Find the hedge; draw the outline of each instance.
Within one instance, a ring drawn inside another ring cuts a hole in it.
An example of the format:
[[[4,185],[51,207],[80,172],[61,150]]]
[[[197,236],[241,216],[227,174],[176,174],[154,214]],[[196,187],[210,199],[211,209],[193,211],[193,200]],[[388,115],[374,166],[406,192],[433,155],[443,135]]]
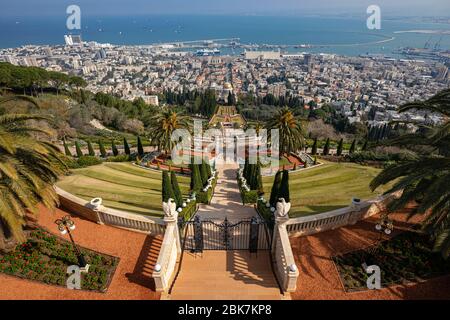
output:
[[[196,200],[191,200],[188,204],[186,201],[186,208],[185,206],[179,216],[180,218],[181,216],[184,220],[185,221],[189,221],[195,214],[197,210],[197,204]]]
[[[246,191],[242,186],[242,184],[239,178],[238,179],[238,183],[240,191],[242,202],[244,204],[254,204],[257,202],[258,198],[258,190],[254,190]]]
[[[212,182],[212,188],[208,189],[206,192],[202,191],[198,192],[196,196],[196,200],[200,203],[206,204],[210,204],[211,200],[213,196],[213,190],[215,189],[217,182],[218,176],[217,172],[215,178]]]
[[[274,222],[274,212],[273,214],[270,210],[270,207],[266,207],[266,203],[263,203],[262,200],[258,200],[256,206],[258,212],[267,223],[270,228],[273,228]]]

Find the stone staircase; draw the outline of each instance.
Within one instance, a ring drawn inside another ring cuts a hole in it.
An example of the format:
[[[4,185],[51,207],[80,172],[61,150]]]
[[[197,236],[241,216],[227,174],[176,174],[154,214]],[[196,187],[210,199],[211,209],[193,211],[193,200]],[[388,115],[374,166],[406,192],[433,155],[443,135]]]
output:
[[[165,298],[175,300],[278,300],[287,298],[281,294],[281,293],[271,267],[269,251],[261,250],[252,254],[247,251],[241,250],[237,251],[205,251],[202,253],[195,254],[188,252],[184,252],[181,271],[176,279],[171,293]]]

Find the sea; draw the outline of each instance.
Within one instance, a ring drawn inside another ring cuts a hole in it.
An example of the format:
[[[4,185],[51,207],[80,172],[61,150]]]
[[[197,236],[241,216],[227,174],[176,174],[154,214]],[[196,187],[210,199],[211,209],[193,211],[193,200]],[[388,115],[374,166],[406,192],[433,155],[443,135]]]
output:
[[[239,38],[242,44],[252,44],[287,45],[291,47],[281,49],[288,53],[306,52],[319,53],[333,53],[342,55],[355,56],[368,54],[398,57],[396,50],[403,47],[411,47],[422,48],[426,45],[446,50],[450,50],[450,24],[426,23],[408,20],[381,19],[381,30],[368,30],[365,17],[282,16],[224,15],[152,15],[126,16],[82,16],[81,30],[73,32],[66,28],[66,15],[59,16],[19,17],[21,18],[0,17],[0,48],[18,47],[29,44],[42,45],[57,45],[64,44],[64,34],[81,34],[84,41],[92,41],[122,45],[147,45],[159,43],[191,41],[228,38]],[[448,34],[426,33],[422,30],[445,30]],[[293,47],[301,44],[310,44],[312,48]],[[228,54],[240,53],[233,50],[222,52]],[[413,30],[421,30],[421,33],[409,32]]]

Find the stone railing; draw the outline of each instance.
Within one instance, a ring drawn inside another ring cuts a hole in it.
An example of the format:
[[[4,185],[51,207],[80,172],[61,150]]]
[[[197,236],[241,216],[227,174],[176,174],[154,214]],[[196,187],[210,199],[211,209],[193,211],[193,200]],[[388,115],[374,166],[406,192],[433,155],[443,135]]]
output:
[[[274,264],[274,270],[279,283],[283,292],[295,292],[297,280],[299,273],[298,269],[296,265],[290,242],[288,233],[286,229],[286,220],[281,219],[277,219],[274,230],[272,246],[272,260]]]
[[[177,221],[178,214],[173,217],[165,217],[166,230],[157,261],[152,276],[155,282],[156,291],[161,292],[167,292],[174,278],[176,266],[181,255],[181,246]]]
[[[60,206],[72,213],[83,217],[94,222],[101,224],[109,225],[134,231],[157,235],[158,234],[164,234],[165,228],[165,224],[163,219],[131,213],[119,210],[108,208],[101,205],[96,207],[92,206],[90,202],[82,199],[55,186],[54,188],[59,196]]]
[[[366,201],[343,208],[323,213],[310,216],[289,219],[286,223],[286,227],[287,231],[290,236],[303,236],[325,231],[334,229],[348,225],[355,224],[357,221],[362,220],[386,210],[387,204],[401,195],[401,191],[390,194]]]

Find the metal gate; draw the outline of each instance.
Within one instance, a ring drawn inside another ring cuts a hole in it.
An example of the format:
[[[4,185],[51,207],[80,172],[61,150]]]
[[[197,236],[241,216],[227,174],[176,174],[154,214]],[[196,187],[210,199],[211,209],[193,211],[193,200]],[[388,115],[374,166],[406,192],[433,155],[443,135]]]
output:
[[[257,250],[269,250],[271,246],[271,234],[264,221],[254,217],[250,220],[244,220],[236,222],[231,222],[226,217],[224,221],[210,220],[201,220],[197,215],[193,221],[189,221],[183,224],[180,234],[183,248],[187,250],[198,252],[205,250],[248,250],[251,252],[257,252]]]

